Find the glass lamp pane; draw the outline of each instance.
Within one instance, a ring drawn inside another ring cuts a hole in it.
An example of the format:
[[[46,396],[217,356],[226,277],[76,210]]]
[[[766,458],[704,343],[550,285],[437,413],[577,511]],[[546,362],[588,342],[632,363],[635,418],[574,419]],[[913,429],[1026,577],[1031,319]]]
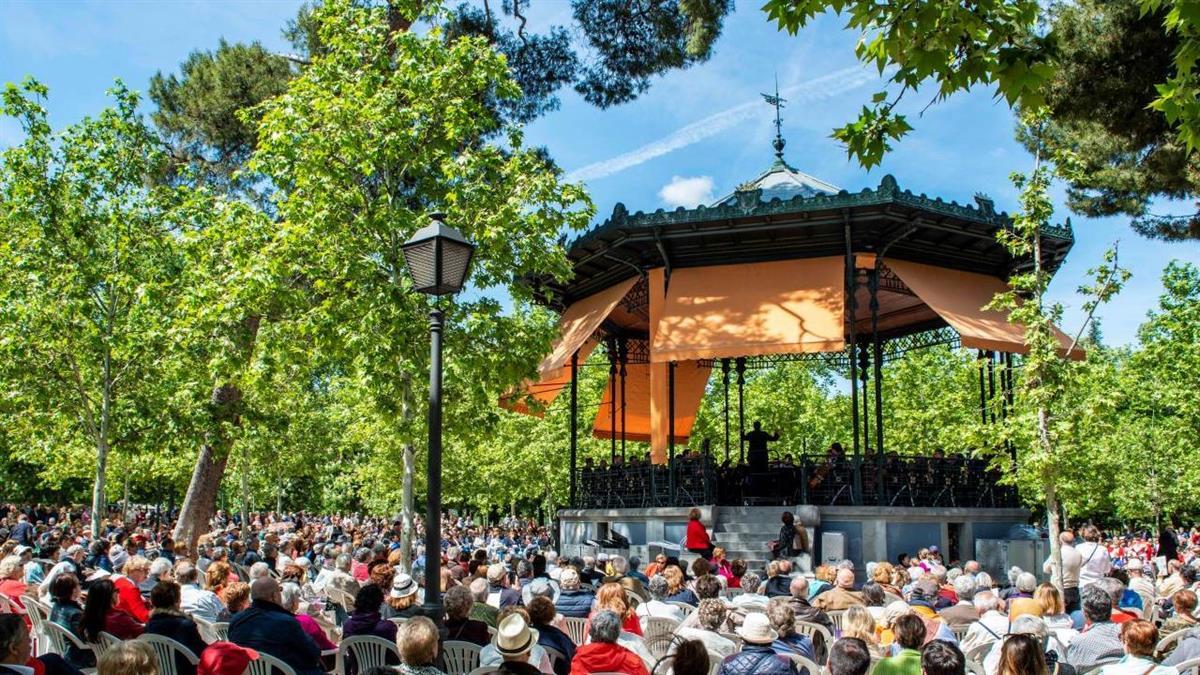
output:
[[[457,292],[462,289],[465,283],[472,254],[472,247],[463,243],[451,240],[444,240],[441,247],[442,255],[442,273],[440,285],[449,292]]]
[[[436,239],[427,239],[406,245],[402,249],[415,290],[422,292],[428,292],[438,285],[435,269]]]

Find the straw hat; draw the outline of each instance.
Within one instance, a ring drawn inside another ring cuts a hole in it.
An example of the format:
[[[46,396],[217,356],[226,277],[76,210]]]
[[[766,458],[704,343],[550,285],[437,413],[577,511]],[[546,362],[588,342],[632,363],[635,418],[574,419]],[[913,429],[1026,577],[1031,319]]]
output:
[[[408,597],[416,593],[418,589],[417,584],[409,574],[401,573],[394,577],[389,595],[394,598],[398,599]]]
[[[771,626],[768,618],[765,614],[758,612],[747,614],[742,626],[736,628],[736,632],[745,642],[753,644],[771,644],[779,637],[777,632]]]
[[[504,656],[519,656],[530,652],[538,639],[538,631],[530,628],[523,617],[519,614],[514,613],[509,615],[499,622],[494,640],[497,651]]]

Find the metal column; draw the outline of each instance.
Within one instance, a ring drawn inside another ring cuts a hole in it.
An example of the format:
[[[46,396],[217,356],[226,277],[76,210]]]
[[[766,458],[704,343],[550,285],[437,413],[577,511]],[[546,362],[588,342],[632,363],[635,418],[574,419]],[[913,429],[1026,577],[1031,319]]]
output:
[[[675,384],[676,362],[671,360],[668,367],[668,413],[669,461],[668,465],[669,471],[669,504],[673,506],[677,503],[677,486],[675,452]]]
[[[608,356],[610,365],[609,374],[610,412],[610,466],[615,463],[617,440],[616,432],[617,428],[616,415],[617,389],[617,364],[616,343],[614,339],[608,339]]]
[[[725,461],[728,462],[730,458],[730,442],[729,395],[730,373],[730,361],[727,357],[722,360],[722,379],[724,394],[724,431],[725,453]]]
[[[858,380],[858,355],[856,333],[856,312],[857,306],[856,293],[857,281],[856,266],[852,249],[852,236],[850,223],[847,221],[844,226],[845,262],[845,288],[848,323],[850,379],[852,405],[853,450],[856,483],[859,475],[860,458]],[[858,495],[854,495],[853,501],[859,501]]]
[[[878,331],[879,305],[878,299],[879,273],[879,258],[869,277],[871,324],[873,349],[872,360],[874,368],[873,376],[874,384],[876,441],[875,454],[875,479],[877,502],[881,506],[885,504],[886,496],[886,484],[884,454],[882,379],[883,348]]]
[[[746,363],[744,357],[738,357],[736,360],[736,365],[739,405],[739,463],[745,463],[745,427],[744,404],[744,391]]]
[[[577,466],[578,430],[578,350],[571,355],[570,404],[570,487],[569,502],[572,508],[577,508]]]
[[[626,391],[628,348],[627,342],[623,337],[619,344],[618,352],[620,385],[620,401],[621,455],[623,462],[627,461],[626,452],[626,412],[627,408],[626,401]]]

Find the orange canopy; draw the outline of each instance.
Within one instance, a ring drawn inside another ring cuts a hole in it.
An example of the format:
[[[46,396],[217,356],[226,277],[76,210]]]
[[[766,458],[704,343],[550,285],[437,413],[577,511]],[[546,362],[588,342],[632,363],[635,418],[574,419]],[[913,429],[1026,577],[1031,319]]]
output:
[[[561,315],[559,323],[559,335],[551,350],[538,367],[539,378],[537,382],[524,382],[518,392],[504,395],[500,400],[500,406],[509,410],[526,414],[533,413],[521,399],[526,395],[531,396],[548,406],[570,382],[569,360],[578,349],[580,365],[584,362],[598,344],[592,336],[638,279],[634,277],[573,303]]]
[[[626,366],[625,397],[625,438],[629,441],[652,442],[652,459],[657,463],[665,462],[668,430],[668,385],[667,364],[631,364]],[[675,413],[675,438],[677,443],[687,442],[708,380],[709,367],[690,362],[678,364],[676,371]],[[613,382],[607,384],[594,421],[594,436],[600,438],[621,437],[621,416],[620,377],[616,381],[616,423],[614,431],[612,422]],[[661,374],[654,374],[652,370],[661,370]],[[655,447],[660,442],[661,448]]]
[[[985,308],[997,294],[1009,291],[1007,282],[994,276],[933,266],[907,261],[888,259],[885,263],[918,297],[960,334],[962,347],[1014,353],[1027,353],[1024,327],[1009,322],[1006,312]],[[1056,328],[1055,332],[1064,351],[1070,344],[1070,339]],[[1083,359],[1084,353],[1077,348],[1072,354],[1072,358]]]
[[[680,269],[672,273],[664,302],[658,307],[651,301],[651,361],[656,363],[784,353],[841,351],[843,347],[845,268],[841,256]]]

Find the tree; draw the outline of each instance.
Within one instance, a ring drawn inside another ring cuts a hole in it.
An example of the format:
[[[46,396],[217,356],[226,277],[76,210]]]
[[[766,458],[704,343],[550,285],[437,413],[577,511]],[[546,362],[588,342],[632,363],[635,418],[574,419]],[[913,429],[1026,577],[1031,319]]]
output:
[[[176,240],[198,214],[189,208],[188,193],[154,182],[165,170],[166,159],[153,133],[137,115],[138,97],[118,82],[110,92],[116,105],[57,134],[51,131],[43,103],[49,93],[44,86],[31,79],[6,87],[0,112],[18,120],[26,136],[22,142],[4,152],[0,178],[0,236],[7,243],[0,252],[0,347],[3,351],[4,379],[18,410],[44,423],[29,430],[37,447],[56,450],[85,444],[94,452],[93,536],[106,514],[106,481],[110,452],[126,443],[132,446],[155,421],[147,414],[165,395],[161,379],[167,320],[160,309],[170,302],[182,264]]]
[[[1159,96],[1159,86],[1170,78],[1175,68],[1174,58],[1180,39],[1164,26],[1165,10],[1146,11],[1138,0],[1088,1],[1054,4],[1048,19],[1055,39],[1051,62],[1056,71],[1047,86],[1048,125],[1043,141],[1074,152],[1082,166],[1070,184],[1067,207],[1087,216],[1134,215],[1133,228],[1144,235],[1169,239],[1200,238],[1200,219],[1195,213],[1181,217],[1153,215],[1150,209],[1154,198],[1187,199],[1199,193],[1197,156],[1178,138],[1168,118],[1150,106]],[[1036,140],[1022,138],[1031,149]]]
[[[282,95],[263,104],[258,149],[248,167],[281,187],[276,199],[282,221],[263,254],[275,278],[300,282],[281,285],[282,314],[292,330],[309,340],[307,353],[287,355],[340,364],[345,376],[362,387],[381,425],[404,445],[421,448],[420,402],[427,365],[427,298],[413,294],[399,246],[436,211],[477,244],[471,284],[479,290],[442,305],[447,317],[447,389],[454,391],[448,410],[448,453],[455,453],[463,408],[495,404],[495,393],[525,377],[549,342],[554,328],[545,313],[526,318],[486,296],[486,288],[504,288],[519,305],[532,297],[522,280],[541,273],[563,278],[569,268],[558,238],[560,231],[585,226],[592,210],[581,188],[560,183],[556,172],[539,154],[522,147],[520,130],[505,125],[486,104],[489,95],[510,99],[521,95],[501,58],[479,37],[445,42],[437,30],[421,35],[395,28],[388,9],[331,0],[315,11],[321,49]],[[369,459],[369,465],[395,473],[395,455]]]
[[[239,116],[240,112],[252,109],[267,99],[282,93],[295,73],[292,63],[285,58],[270,53],[259,44],[230,44],[222,40],[214,52],[195,51],[180,65],[180,75],[157,73],[151,78],[149,96],[157,106],[151,118],[169,144],[177,179],[213,186],[229,194],[250,196],[263,205],[261,180],[242,171],[256,145],[257,118]]]
[[[1024,327],[1026,351],[1014,393],[1020,404],[1002,427],[1002,440],[1018,443],[1018,460],[1010,469],[1026,497],[1041,495],[1047,514],[1051,554],[1056,566],[1061,570],[1059,479],[1072,463],[1064,454],[1064,448],[1078,448],[1068,443],[1084,409],[1064,405],[1074,368],[1069,357],[1078,346],[1078,336],[1064,349],[1054,328],[1062,316],[1061,306],[1045,304],[1045,296],[1052,274],[1044,268],[1041,247],[1041,231],[1053,216],[1053,205],[1048,195],[1052,168],[1042,163],[1040,147],[1030,176],[1014,173],[1012,179],[1020,194],[1021,209],[1013,218],[1011,228],[1000,229],[996,237],[1016,259],[1029,261],[1025,269],[1009,277],[1009,291],[997,295],[987,308],[1007,311],[1010,322]],[[1098,305],[1116,295],[1129,273],[1119,266],[1116,249],[1106,254],[1104,264],[1091,271],[1097,283],[1081,290],[1091,298],[1085,304],[1088,322]],[[1043,116],[1029,116],[1021,122],[1035,138],[1044,126]],[[1076,166],[1069,155],[1059,155],[1055,169],[1069,176]]]

